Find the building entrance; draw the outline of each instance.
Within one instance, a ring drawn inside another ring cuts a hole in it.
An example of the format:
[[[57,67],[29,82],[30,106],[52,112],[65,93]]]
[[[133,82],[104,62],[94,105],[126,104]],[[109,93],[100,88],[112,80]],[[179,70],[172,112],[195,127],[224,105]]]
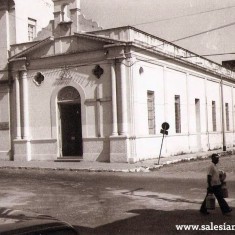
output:
[[[61,90],[58,96],[59,119],[60,146],[60,155],[63,157],[76,156],[81,157],[83,154],[82,128],[81,115],[81,109],[80,96],[76,89],[72,87],[66,87]]]
[[[83,152],[82,151],[82,140],[81,119],[81,109],[80,104],[60,104],[61,125],[62,148],[62,156],[82,156]]]

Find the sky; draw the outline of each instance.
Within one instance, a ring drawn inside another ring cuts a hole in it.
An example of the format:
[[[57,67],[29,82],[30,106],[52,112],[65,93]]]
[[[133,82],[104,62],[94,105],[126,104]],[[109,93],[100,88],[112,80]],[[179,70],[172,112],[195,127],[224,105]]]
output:
[[[235,0],[81,0],[81,11],[88,19],[92,19],[98,22],[104,29],[109,28],[129,25],[174,43],[182,47],[200,55],[208,55],[226,53],[235,53]],[[224,60],[235,60],[235,54],[231,55],[207,56],[205,57],[220,64]],[[185,37],[189,38],[182,40],[177,40]]]

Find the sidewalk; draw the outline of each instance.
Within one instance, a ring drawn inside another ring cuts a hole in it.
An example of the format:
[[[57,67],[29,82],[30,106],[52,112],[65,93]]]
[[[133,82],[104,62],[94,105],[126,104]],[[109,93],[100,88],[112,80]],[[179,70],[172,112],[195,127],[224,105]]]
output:
[[[78,162],[65,162],[43,161],[31,161],[27,162],[15,161],[0,161],[0,168],[7,168],[30,169],[43,169],[62,170],[77,171],[100,172],[146,172],[153,171],[170,164],[175,164],[181,162],[197,160],[209,158],[212,153],[218,153],[222,156],[232,155],[235,149],[231,148],[226,151],[218,150],[214,151],[202,152],[197,153],[180,155],[162,158],[160,159],[160,163],[158,166],[158,159],[154,159],[142,161],[133,164],[127,163],[114,163],[92,162],[88,162],[84,161]]]

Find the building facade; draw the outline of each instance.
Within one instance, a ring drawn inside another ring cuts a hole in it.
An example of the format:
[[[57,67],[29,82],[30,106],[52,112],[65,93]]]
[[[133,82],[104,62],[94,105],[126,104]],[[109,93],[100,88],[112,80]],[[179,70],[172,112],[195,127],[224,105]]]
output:
[[[95,21],[85,19],[80,10],[80,2],[76,0],[54,0],[54,19],[35,36],[31,38],[32,30],[28,27],[28,43],[9,43],[9,50],[6,56],[6,67],[1,70],[6,71],[6,75],[1,77],[0,122],[1,143],[0,147],[1,159],[20,161],[41,160],[53,160],[71,158],[81,158],[85,161],[122,162],[134,162],[158,157],[162,141],[161,126],[163,122],[168,122],[170,126],[167,137],[164,141],[162,155],[167,156],[230,147],[234,146],[234,105],[235,91],[234,72],[182,48],[132,27],[124,27],[102,30]],[[5,14],[11,11],[8,4]],[[32,21],[28,22],[33,25]]]

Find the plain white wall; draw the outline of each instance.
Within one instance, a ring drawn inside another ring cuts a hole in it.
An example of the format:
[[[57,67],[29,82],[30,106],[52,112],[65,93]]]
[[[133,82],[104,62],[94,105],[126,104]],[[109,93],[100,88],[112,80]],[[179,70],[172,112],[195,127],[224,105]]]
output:
[[[16,43],[19,43],[28,42],[28,18],[36,19],[37,23],[37,28],[36,26],[37,34],[42,28],[46,27],[53,18],[54,5],[51,0],[15,0],[16,6],[15,8],[16,10],[15,16],[16,20]]]

